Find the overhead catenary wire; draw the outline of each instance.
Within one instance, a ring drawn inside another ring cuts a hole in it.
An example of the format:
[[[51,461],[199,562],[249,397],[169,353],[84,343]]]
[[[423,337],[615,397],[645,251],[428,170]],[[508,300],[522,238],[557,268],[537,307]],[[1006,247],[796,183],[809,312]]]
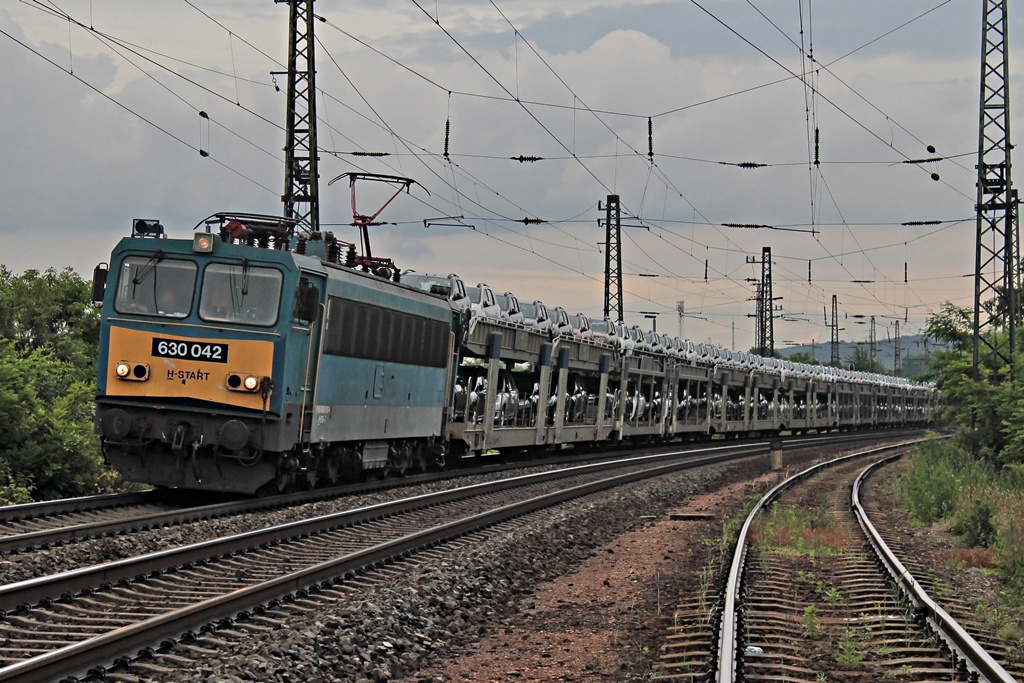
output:
[[[134,117],[142,121],[178,143],[194,151],[198,154],[201,150],[196,146],[191,144],[169,130],[117,100],[82,78],[80,75],[72,73],[37,50],[1,28],[0,33],[54,67],[66,73],[86,87]],[[272,194],[277,194],[277,192],[213,156],[208,156],[209,159],[233,174]]]
[[[519,212],[521,216],[510,215],[506,213],[503,217],[490,216],[488,220],[495,221],[491,224],[495,226],[497,221],[513,221],[522,220],[522,216],[527,215],[534,215],[534,213],[524,210]],[[412,156],[420,156],[425,154],[422,148],[419,148],[407,153]],[[472,176],[462,175],[466,173],[466,169],[459,168],[456,172],[453,169],[453,173],[458,173],[460,177],[470,177]],[[522,41],[524,48],[528,43],[521,36],[519,32],[514,31],[518,41]],[[649,136],[648,157],[649,161],[653,155],[652,152],[653,151],[651,141]],[[485,207],[481,205],[480,208],[482,213],[487,213],[490,211],[490,207]],[[659,221],[652,221],[649,219],[643,219],[652,226],[659,223]],[[659,158],[666,157],[664,150],[659,150]],[[711,245],[711,249],[719,249],[719,247],[715,245]],[[824,256],[819,258],[833,258],[831,254],[828,256]],[[747,251],[737,248],[734,250],[740,252]],[[433,153],[426,153],[428,158]],[[566,159],[571,158],[571,155],[564,158]],[[739,247],[734,243],[732,243],[734,247]],[[581,111],[586,109],[581,106]],[[573,241],[579,238],[573,237]],[[392,131],[393,135],[396,131]],[[859,253],[863,253],[862,249]],[[574,147],[572,144],[570,148]],[[193,3],[187,3],[191,5]],[[452,155],[453,158],[456,155]]]

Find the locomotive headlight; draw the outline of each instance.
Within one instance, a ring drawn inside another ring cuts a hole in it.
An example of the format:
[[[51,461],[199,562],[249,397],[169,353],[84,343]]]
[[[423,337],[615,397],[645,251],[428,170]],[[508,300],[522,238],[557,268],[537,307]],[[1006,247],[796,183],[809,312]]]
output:
[[[116,376],[121,380],[138,381],[145,381],[149,378],[150,370],[149,365],[145,363],[134,363],[126,361],[120,361],[115,366],[114,371]]]
[[[212,253],[214,245],[213,235],[208,233],[198,233],[194,235],[193,246],[193,251],[197,253]]]
[[[246,374],[233,372],[228,374],[226,383],[229,390],[241,392],[255,392],[259,390],[261,386],[261,377],[257,375]]]

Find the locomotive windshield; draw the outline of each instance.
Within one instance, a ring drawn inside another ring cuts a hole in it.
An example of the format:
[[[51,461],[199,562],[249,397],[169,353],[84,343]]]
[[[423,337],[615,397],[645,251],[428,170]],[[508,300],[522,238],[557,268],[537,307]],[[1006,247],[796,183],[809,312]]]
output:
[[[236,323],[266,326],[276,324],[281,296],[283,276],[281,272],[271,268],[250,266],[246,261],[241,264],[210,264],[205,268],[199,308],[200,317],[205,321]]]
[[[177,318],[187,317],[191,310],[197,270],[197,265],[191,261],[164,257],[161,251],[149,257],[133,256],[125,258],[120,269],[116,299],[114,305],[116,311],[123,314],[138,314]]]

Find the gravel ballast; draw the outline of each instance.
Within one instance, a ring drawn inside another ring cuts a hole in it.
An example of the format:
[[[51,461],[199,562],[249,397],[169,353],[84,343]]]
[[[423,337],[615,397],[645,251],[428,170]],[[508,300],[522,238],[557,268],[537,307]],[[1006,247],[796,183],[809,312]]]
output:
[[[386,581],[357,589],[345,585],[272,612],[259,621],[259,628],[272,631],[261,635],[217,633],[190,646],[179,646],[176,655],[206,659],[202,667],[188,672],[135,671],[142,680],[192,680],[354,681],[364,683],[393,680],[412,681],[449,680],[449,675],[430,671],[433,665],[478,651],[482,636],[504,633],[529,616],[529,603],[520,608],[521,601],[533,594],[541,583],[566,574],[595,554],[595,549],[659,516],[681,500],[733,481],[746,481],[768,471],[767,456],[735,464],[706,467],[635,484],[532,515],[460,543],[429,552],[434,559],[421,564],[399,563],[387,569]],[[361,585],[373,580],[369,574],[354,582]],[[529,681],[512,671],[509,677]],[[216,657],[205,656],[215,646]],[[164,666],[157,657],[155,667]]]

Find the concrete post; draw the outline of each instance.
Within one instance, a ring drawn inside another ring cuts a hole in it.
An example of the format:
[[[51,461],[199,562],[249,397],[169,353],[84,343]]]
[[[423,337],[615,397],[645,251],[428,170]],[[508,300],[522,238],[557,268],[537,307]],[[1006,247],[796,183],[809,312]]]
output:
[[[774,439],[770,442],[771,466],[773,471],[780,471],[782,468],[782,443],[781,439]]]

